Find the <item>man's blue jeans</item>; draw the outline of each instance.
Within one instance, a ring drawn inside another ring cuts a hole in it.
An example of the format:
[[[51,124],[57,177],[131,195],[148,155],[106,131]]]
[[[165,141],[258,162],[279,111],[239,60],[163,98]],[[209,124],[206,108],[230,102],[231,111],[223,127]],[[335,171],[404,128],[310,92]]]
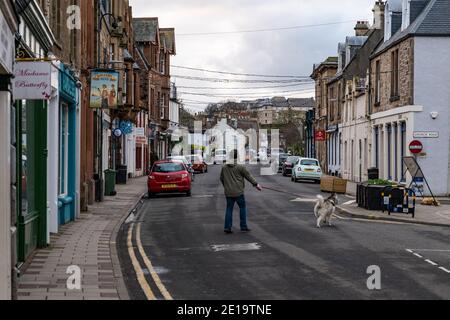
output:
[[[245,197],[246,196],[242,195],[238,197],[226,197],[227,203],[226,215],[225,220],[225,230],[231,230],[233,225],[233,211],[236,201],[240,209],[240,224],[241,230],[245,230],[248,229],[247,224],[247,210]]]

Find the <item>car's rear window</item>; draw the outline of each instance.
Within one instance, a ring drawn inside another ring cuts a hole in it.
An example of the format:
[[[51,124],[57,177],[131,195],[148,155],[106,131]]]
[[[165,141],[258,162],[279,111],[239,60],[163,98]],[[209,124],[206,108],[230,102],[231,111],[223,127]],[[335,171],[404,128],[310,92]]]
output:
[[[315,160],[302,160],[301,163],[301,165],[310,166],[318,166],[318,162]]]
[[[292,163],[294,163],[298,161],[299,157],[293,156],[287,158],[287,162]]]
[[[156,164],[154,167],[153,172],[160,173],[167,173],[183,171],[185,170],[183,164],[179,163],[164,163],[160,164]]]

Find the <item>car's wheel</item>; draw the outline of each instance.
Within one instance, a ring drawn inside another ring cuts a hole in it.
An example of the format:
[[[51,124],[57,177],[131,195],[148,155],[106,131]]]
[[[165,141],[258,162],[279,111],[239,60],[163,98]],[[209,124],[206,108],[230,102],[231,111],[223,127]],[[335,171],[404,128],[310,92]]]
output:
[[[148,197],[149,199],[154,197],[154,193],[153,193],[149,191],[148,193]]]

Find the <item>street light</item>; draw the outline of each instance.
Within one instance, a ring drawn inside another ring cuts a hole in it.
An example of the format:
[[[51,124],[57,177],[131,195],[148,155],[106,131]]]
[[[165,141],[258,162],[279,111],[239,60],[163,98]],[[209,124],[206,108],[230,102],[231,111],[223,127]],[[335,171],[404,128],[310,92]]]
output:
[[[99,193],[96,192],[97,196],[97,201],[103,201],[104,197],[103,186],[103,120],[103,109],[99,109],[101,110],[96,110],[96,118],[100,123],[97,127],[99,131],[97,135],[98,140],[96,154],[97,159],[98,175],[98,184],[95,188],[99,188]],[[102,28],[102,24],[106,17],[110,17],[113,20],[111,24],[111,28],[117,28],[118,25],[116,17],[111,13],[103,13],[98,21],[97,32],[97,67],[100,67],[101,63],[101,44],[100,44]],[[98,0],[98,12],[101,12],[101,4]]]

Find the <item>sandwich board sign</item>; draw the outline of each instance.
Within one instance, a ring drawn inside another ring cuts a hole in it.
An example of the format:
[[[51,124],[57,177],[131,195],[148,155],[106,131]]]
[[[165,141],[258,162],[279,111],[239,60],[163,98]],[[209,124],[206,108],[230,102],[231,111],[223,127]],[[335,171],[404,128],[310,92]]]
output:
[[[408,188],[412,189],[423,197],[425,195],[423,194],[424,188],[424,184],[426,185],[435,203],[437,203],[433,193],[422,170],[415,157],[403,157],[403,162],[406,168],[403,177],[405,178],[407,171],[412,175],[412,180]]]

